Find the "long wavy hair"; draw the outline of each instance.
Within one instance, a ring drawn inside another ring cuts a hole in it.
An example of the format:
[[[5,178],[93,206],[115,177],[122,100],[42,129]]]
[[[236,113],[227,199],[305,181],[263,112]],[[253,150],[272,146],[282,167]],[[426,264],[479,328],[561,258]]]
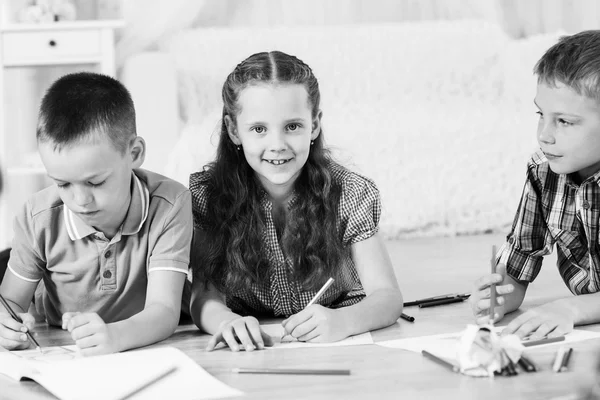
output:
[[[312,110],[312,118],[316,118],[320,110],[320,94],[317,80],[310,67],[296,57],[277,51],[254,54],[239,64],[227,78],[222,88],[223,110],[220,137],[215,160],[203,168],[209,176],[207,214],[203,224],[207,228],[200,248],[194,249],[196,260],[194,264],[195,276],[206,284],[211,283],[224,293],[242,289],[253,283],[259,284],[266,281],[270,267],[270,255],[265,243],[265,232],[266,226],[261,206],[261,198],[264,191],[244,155],[230,139],[224,117],[229,116],[234,123],[239,110],[238,101],[241,92],[250,85],[261,83],[276,84],[300,84],[306,88]],[[329,152],[324,146],[322,130],[311,147],[307,161],[295,183],[296,199],[288,211],[286,222],[280,241],[285,257],[292,262],[292,278],[299,282],[305,290],[317,289],[331,276],[336,277],[345,249],[337,226],[338,206],[342,187],[333,180],[330,167],[333,161]]]

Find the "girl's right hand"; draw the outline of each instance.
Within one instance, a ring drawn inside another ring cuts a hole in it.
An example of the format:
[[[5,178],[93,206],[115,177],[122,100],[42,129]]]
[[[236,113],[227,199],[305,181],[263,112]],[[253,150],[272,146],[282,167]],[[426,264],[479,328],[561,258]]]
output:
[[[210,351],[214,350],[218,343],[222,342],[229,346],[232,351],[239,351],[241,346],[247,351],[252,351],[256,349],[264,349],[264,346],[272,346],[273,342],[270,336],[263,332],[257,319],[253,317],[239,317],[227,321],[223,321],[220,325],[218,331],[209,341],[205,350]]]
[[[34,317],[28,313],[22,313],[18,314],[24,323],[21,323],[15,320],[6,312],[2,309],[0,312],[0,346],[8,350],[18,350],[30,348],[31,344],[26,333],[28,330],[32,329],[35,322]]]
[[[491,284],[496,284],[496,303],[494,309],[494,323],[500,320],[504,317],[506,300],[505,295],[512,293],[515,289],[513,284],[500,285],[505,280],[506,272],[506,266],[503,264],[499,264],[496,273],[487,275],[477,280],[474,285],[474,289],[469,299],[473,312],[479,325],[489,324],[490,320],[490,302]]]

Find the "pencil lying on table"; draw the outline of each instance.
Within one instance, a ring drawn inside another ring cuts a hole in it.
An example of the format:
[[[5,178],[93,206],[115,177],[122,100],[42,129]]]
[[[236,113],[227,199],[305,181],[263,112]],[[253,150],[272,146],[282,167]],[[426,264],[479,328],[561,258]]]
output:
[[[13,319],[20,323],[24,323],[23,322],[20,317],[16,314],[9,304],[1,294],[0,295],[0,301],[4,307],[8,312]],[[30,341],[36,348],[40,353],[44,353],[43,352],[40,345],[39,344],[33,336],[29,329],[28,329],[26,333]]]
[[[413,306],[419,306],[426,303],[431,303],[440,301],[451,300],[455,300],[459,299],[464,300],[470,297],[470,293],[466,293],[462,294],[449,294],[432,297],[416,300],[412,301],[404,302],[404,307]],[[441,304],[446,304],[445,302]]]
[[[237,373],[244,374],[242,373],[251,374],[282,374],[305,375],[350,375],[350,370],[344,369],[302,369],[280,368],[234,368],[231,372]]]

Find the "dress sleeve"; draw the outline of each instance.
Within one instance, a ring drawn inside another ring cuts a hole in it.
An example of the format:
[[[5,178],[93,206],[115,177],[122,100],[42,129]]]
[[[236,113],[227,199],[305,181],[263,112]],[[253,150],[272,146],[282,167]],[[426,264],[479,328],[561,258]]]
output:
[[[342,188],[342,192],[340,200],[340,213],[342,220],[342,227],[343,233],[342,238],[344,245],[350,245],[368,239],[378,232],[381,213],[381,201],[379,191],[374,182],[369,179],[353,173],[346,181]]]

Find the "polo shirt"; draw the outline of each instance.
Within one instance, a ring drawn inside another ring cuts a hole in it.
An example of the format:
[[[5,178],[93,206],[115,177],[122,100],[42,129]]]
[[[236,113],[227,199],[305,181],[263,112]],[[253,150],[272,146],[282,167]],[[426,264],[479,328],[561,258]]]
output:
[[[40,282],[35,295],[35,304],[37,312],[45,317],[49,324],[61,325],[62,314],[70,311],[95,312],[107,323],[126,319],[144,310],[149,273],[156,271],[170,271],[187,274],[191,241],[193,229],[190,192],[182,185],[161,175],[137,168],[132,174],[131,187],[131,202],[123,223],[114,237],[109,240],[103,234],[87,224],[63,204],[55,184],[35,194],[25,204],[15,218],[13,244],[8,267],[9,271],[19,278],[30,282]]]

